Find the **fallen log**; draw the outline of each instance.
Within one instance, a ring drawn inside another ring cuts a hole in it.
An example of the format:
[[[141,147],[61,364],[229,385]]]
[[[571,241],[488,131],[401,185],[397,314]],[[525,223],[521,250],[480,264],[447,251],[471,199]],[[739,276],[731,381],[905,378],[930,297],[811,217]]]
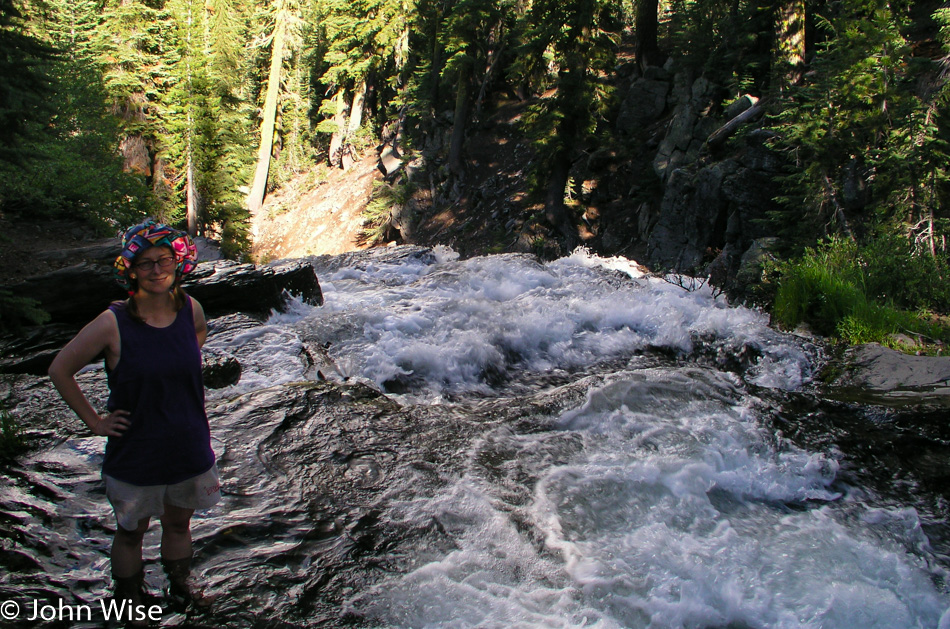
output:
[[[753,121],[763,114],[765,101],[760,101],[755,104],[727,122],[708,137],[705,143],[708,148],[715,149],[723,145],[729,137],[745,123]]]

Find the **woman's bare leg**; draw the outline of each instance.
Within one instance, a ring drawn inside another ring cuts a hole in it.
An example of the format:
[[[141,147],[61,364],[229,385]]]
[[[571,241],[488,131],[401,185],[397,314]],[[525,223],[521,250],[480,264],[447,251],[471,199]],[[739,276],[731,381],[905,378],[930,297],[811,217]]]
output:
[[[171,595],[179,598],[186,604],[193,604],[200,609],[207,609],[212,605],[214,597],[205,596],[202,586],[197,583],[191,575],[192,545],[190,522],[194,510],[171,506],[166,503],[165,512],[161,519],[163,529],[162,540],[162,562],[169,579]]]
[[[166,504],[164,504],[164,513],[160,519],[162,526],[161,555],[164,560],[174,560],[192,557],[192,539],[190,527],[190,522],[194,509],[187,509]]]
[[[143,564],[142,555],[143,538],[149,526],[150,518],[142,518],[135,529],[130,531],[118,526],[114,538],[111,553],[112,572],[116,577],[130,577],[138,574],[142,569]]]

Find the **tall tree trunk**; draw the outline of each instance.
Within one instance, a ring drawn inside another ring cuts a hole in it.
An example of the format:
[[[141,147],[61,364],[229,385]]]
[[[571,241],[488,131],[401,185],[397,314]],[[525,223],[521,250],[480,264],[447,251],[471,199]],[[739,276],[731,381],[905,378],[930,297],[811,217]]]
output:
[[[354,135],[361,127],[368,83],[364,77],[358,84],[353,96],[346,133],[347,137]]]
[[[568,250],[573,249],[577,242],[576,228],[569,211],[564,202],[564,194],[573,161],[573,155],[578,149],[582,141],[579,123],[583,118],[585,79],[587,69],[584,55],[577,50],[567,52],[564,65],[558,76],[558,92],[555,105],[561,114],[556,131],[559,148],[552,158],[545,199],[545,217],[564,237],[563,243]],[[588,41],[589,31],[585,27],[576,37],[576,45],[581,48]]]
[[[153,160],[151,169],[153,173],[151,184],[153,193],[161,200],[160,208],[171,208],[174,200],[174,188],[170,180],[168,172],[169,168],[164,159],[157,155]],[[166,210],[160,209],[156,218],[163,222],[167,222]]]
[[[778,9],[778,14],[776,22],[776,45],[773,78],[773,84],[780,95],[790,87],[799,84],[803,77],[805,54],[805,5],[804,0],[784,0]]]
[[[448,162],[451,171],[456,174],[460,174],[462,169],[462,161],[461,157],[467,120],[470,107],[470,86],[472,70],[471,65],[471,60],[467,60],[463,65],[458,78],[458,88],[453,120],[453,125]]]
[[[261,129],[261,140],[255,174],[250,194],[248,198],[248,208],[253,213],[260,209],[265,194],[274,137],[283,53],[284,41],[287,19],[281,1],[275,14],[276,18],[275,28],[272,45],[272,54]]]
[[[430,50],[431,65],[429,70],[430,92],[429,96],[430,100],[429,104],[432,109],[436,108],[440,98],[439,90],[440,82],[439,78],[442,72],[444,47],[441,42],[441,30],[442,22],[444,18],[443,8],[437,10],[431,35]]]
[[[331,136],[328,160],[331,166],[338,167],[341,165],[343,143],[345,138],[346,126],[346,114],[345,91],[341,86],[334,98],[336,103],[336,111],[334,118],[336,131]]]
[[[475,116],[479,117],[481,113],[481,109],[488,86],[490,82],[494,77],[495,71],[499,65],[499,63],[503,58],[507,43],[503,42],[497,51],[490,53],[489,57],[491,61],[486,71],[477,96],[475,100]]]
[[[658,20],[659,0],[639,0],[637,3],[635,29],[636,33],[636,41],[635,54],[637,62],[641,68],[645,68],[649,65],[658,65],[662,63],[658,40]]]
[[[187,159],[186,176],[186,207],[187,229],[189,235],[193,237],[197,235],[197,229],[198,223],[197,218],[198,214],[197,203],[197,195],[195,179],[194,165],[191,154],[191,147],[189,146],[189,154]]]
[[[564,195],[569,177],[571,165],[570,149],[564,148],[557,153],[552,160],[545,197],[545,218],[551,225],[555,227],[564,239],[565,248],[569,250],[573,248],[577,241],[577,235],[567,207],[564,202]]]
[[[187,233],[193,237],[197,235],[197,209],[194,158],[194,121],[193,110],[194,106],[193,81],[191,63],[191,52],[192,48],[191,37],[193,16],[189,2],[187,14],[187,43],[188,55],[186,59],[186,77],[188,88],[186,143],[186,213]]]

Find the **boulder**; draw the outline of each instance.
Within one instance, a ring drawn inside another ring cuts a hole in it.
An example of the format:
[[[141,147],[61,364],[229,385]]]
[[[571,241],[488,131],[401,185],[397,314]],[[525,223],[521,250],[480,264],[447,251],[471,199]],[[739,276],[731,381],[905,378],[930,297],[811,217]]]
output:
[[[111,302],[127,296],[113,279],[112,267],[87,261],[40,275],[32,276],[17,284],[4,287],[12,296],[29,298],[37,301],[39,306],[50,315],[50,323],[80,326],[90,321],[105,309]]]
[[[644,77],[637,80],[633,83],[621,105],[617,121],[617,129],[630,135],[635,135],[660,118],[667,106],[667,99],[671,86],[668,80],[649,79]]]
[[[399,170],[403,164],[400,154],[392,147],[387,145],[381,152],[379,158],[379,168],[386,177],[390,176]]]
[[[768,230],[767,223],[768,212],[777,206],[773,199],[776,191],[772,179],[762,171],[740,166],[730,172],[722,181],[721,194],[728,204],[731,214],[735,214],[737,222],[736,227],[727,239],[743,249],[747,248],[754,239],[771,235]],[[731,159],[724,163],[736,164]]]
[[[203,374],[204,385],[210,389],[219,389],[235,384],[240,380],[242,369],[240,362],[235,356],[218,349],[206,347],[202,350]]]
[[[894,426],[905,427],[910,430],[927,429],[920,421],[932,416],[937,422],[933,425],[946,426],[946,414],[950,401],[950,356],[917,356],[894,350],[875,343],[850,347],[839,356],[831,358],[822,369],[822,379],[825,383],[822,394],[825,398],[849,404],[867,404],[896,412]]]
[[[856,386],[866,390],[880,392],[904,392],[929,393],[935,396],[945,396],[950,394],[950,357],[909,355],[875,344],[867,344],[851,348],[845,355],[846,375],[836,384]]]
[[[108,238],[95,244],[72,248],[55,249],[44,251],[39,251],[34,254],[37,259],[61,263],[78,260],[95,261],[104,265],[109,265],[115,260],[120,249],[120,241],[116,238]]]
[[[734,303],[747,302],[755,303],[761,296],[759,292],[762,286],[764,269],[767,263],[776,259],[775,251],[779,248],[780,240],[775,237],[761,237],[753,240],[749,246],[741,255],[736,263],[734,275],[730,272],[724,285],[730,301]]]
[[[741,257],[739,269],[736,275],[736,284],[740,287],[748,286],[757,283],[761,278],[764,266],[768,261],[776,259],[774,252],[779,244],[779,239],[775,237],[765,237],[754,240]]]
[[[745,134],[744,145],[739,156],[741,163],[748,168],[772,176],[786,172],[787,162],[783,155],[770,147],[770,143],[777,137],[776,133],[767,129],[754,129]]]
[[[663,198],[657,222],[648,240],[648,255],[650,263],[654,268],[668,269],[680,272],[695,272],[701,267],[704,260],[713,250],[721,250],[725,244],[725,236],[729,215],[729,205],[722,189],[724,179],[736,171],[736,164],[730,160],[709,165],[694,173],[684,169],[677,169],[672,173]]]
[[[218,316],[231,312],[246,312],[256,314],[264,314],[284,306],[288,294],[299,295],[305,302],[315,305],[322,305],[322,293],[312,267],[309,263],[300,261],[279,261],[263,266],[240,264],[226,259],[200,263],[192,274],[187,276],[183,285],[186,291],[200,302],[209,316]],[[111,266],[85,262],[45,274],[31,277],[15,285],[2,287],[15,297],[26,297],[38,301],[40,307],[50,315],[50,324],[84,325],[104,310],[111,302],[128,297],[113,279]]]
[[[653,164],[654,171],[660,179],[667,180],[676,169],[688,164],[696,162],[708,137],[720,126],[715,116],[720,89],[703,77],[690,81],[689,72],[680,72],[675,76],[672,93],[668,98],[668,103],[674,104],[673,113],[666,133],[659,145]]]
[[[264,316],[274,309],[282,310],[290,296],[298,296],[305,302],[312,305],[322,305],[323,297],[315,272],[309,263],[297,260],[279,261],[262,266],[237,263],[228,259],[199,264],[183,283],[184,289],[201,303],[207,315],[213,317],[235,312],[241,312]]]
[[[40,375],[45,373],[56,354],[77,332],[76,326],[63,324],[42,325],[23,329],[19,334],[8,334],[0,337],[0,373],[11,373]]]

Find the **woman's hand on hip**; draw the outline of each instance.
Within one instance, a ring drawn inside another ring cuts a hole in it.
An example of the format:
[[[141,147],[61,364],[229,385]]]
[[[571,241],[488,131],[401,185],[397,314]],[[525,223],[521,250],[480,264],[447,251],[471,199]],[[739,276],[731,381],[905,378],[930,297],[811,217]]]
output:
[[[101,436],[121,436],[130,425],[130,421],[126,418],[130,415],[128,411],[117,409],[102,417],[93,429],[94,434]]]

